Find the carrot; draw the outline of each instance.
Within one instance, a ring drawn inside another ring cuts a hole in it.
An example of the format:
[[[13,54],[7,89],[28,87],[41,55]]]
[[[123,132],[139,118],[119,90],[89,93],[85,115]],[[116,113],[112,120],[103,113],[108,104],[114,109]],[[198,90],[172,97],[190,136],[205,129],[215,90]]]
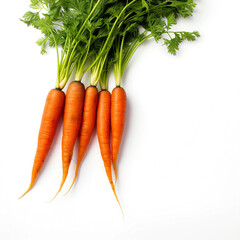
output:
[[[98,106],[97,113],[97,132],[99,144],[101,152],[101,155],[103,160],[106,173],[111,186],[112,190],[121,209],[122,210],[120,203],[117,196],[113,182],[111,170],[111,161],[110,140],[110,129],[111,119],[110,121],[111,115],[111,96],[110,92],[106,90],[102,90],[99,94]]]
[[[79,81],[75,81],[70,83],[66,95],[66,99],[64,111],[63,127],[62,148],[62,167],[63,171],[62,180],[59,189],[54,198],[55,198],[62,188],[67,177],[73,153],[74,146],[78,135],[81,124],[84,99],[85,91],[84,85]]]
[[[26,193],[30,191],[33,186],[42,167],[45,159],[49,151],[54,138],[55,134],[61,114],[63,110],[65,99],[65,93],[60,90],[54,89],[52,89],[48,94],[45,105],[42,117],[38,138],[37,150],[35,156],[32,171],[31,181],[28,189],[27,190],[20,198],[24,196]]]
[[[69,192],[76,180],[78,175],[79,167],[87,149],[92,134],[95,126],[96,117],[96,113],[98,97],[98,91],[96,87],[94,86],[89,86],[86,90],[84,104],[82,123],[80,130],[79,137],[79,145],[78,156],[74,179],[68,191]]]
[[[113,89],[111,99],[111,121],[112,141],[112,159],[113,167],[115,174],[115,184],[117,180],[117,162],[119,150],[120,145],[124,128],[125,123],[126,103],[127,102],[126,93],[124,89],[120,87],[117,87]]]

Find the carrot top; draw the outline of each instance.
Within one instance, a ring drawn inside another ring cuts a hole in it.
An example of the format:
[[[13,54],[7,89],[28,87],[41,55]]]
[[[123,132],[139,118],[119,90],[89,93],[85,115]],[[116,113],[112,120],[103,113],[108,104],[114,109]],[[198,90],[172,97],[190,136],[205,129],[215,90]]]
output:
[[[98,21],[99,13],[97,9],[99,5],[103,0],[93,1],[81,5],[75,1],[44,1],[36,0],[31,2],[30,7],[36,11],[27,11],[21,20],[29,26],[31,26],[42,31],[43,36],[36,42],[41,48],[41,54],[46,54],[46,46],[55,47],[57,56],[57,72],[56,89],[63,89],[76,66],[76,80],[81,80],[83,73],[84,66],[88,57],[92,38],[91,37],[92,32],[100,26],[94,20]],[[59,53],[61,48],[61,54]]]
[[[185,40],[192,41],[196,39],[200,34],[196,31],[192,32],[178,31],[171,30],[176,23],[178,18],[191,16],[196,5],[193,0],[141,0],[122,0],[118,1],[110,0],[95,0],[87,1],[71,0],[67,1],[61,0],[31,0],[30,7],[34,10],[26,12],[21,20],[28,25],[40,30],[43,35],[36,43],[41,46],[41,54],[46,53],[47,46],[56,47],[57,61],[57,73],[56,88],[63,89],[74,69],[76,70],[75,81],[81,81],[84,73],[91,69],[93,73],[91,84],[96,86],[106,61],[110,66],[114,65],[114,70],[116,81],[116,85],[119,86],[124,71],[133,54],[140,45],[148,38],[153,37],[157,42],[162,40],[163,44],[167,46],[169,52],[175,55],[179,49],[179,45]],[[88,59],[90,59],[91,64],[87,66]]]

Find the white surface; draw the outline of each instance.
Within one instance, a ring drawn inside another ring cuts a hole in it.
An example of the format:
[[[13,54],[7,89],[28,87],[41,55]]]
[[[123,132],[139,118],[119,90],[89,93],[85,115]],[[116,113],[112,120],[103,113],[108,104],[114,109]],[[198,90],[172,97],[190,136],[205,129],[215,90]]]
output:
[[[207,0],[199,1],[194,17],[182,22],[178,29],[199,30],[202,37],[196,42],[182,44],[179,54],[175,57],[169,55],[165,48],[150,41],[140,47],[130,63],[125,75],[123,85],[127,91],[128,103],[126,126],[120,157],[117,191],[125,213],[124,222],[107,180],[100,155],[97,139],[95,133],[81,168],[77,184],[68,196],[62,197],[72,179],[76,158],[75,152],[68,180],[60,196],[52,203],[47,202],[52,198],[58,187],[61,179],[61,125],[58,131],[51,151],[38,180],[32,191],[21,200],[17,199],[29,184],[32,165],[35,152],[40,121],[44,103],[48,90],[54,87],[56,72],[56,58],[54,50],[44,57],[39,54],[40,50],[35,42],[41,33],[27,27],[18,20],[28,8],[28,1],[2,1],[0,10],[1,36],[1,87],[0,102],[1,106],[0,129],[0,239],[6,240],[75,239],[93,240],[97,239],[154,240],[240,240],[240,79],[239,62],[240,52],[239,37],[239,1]],[[111,76],[111,90],[113,86],[113,76]]]

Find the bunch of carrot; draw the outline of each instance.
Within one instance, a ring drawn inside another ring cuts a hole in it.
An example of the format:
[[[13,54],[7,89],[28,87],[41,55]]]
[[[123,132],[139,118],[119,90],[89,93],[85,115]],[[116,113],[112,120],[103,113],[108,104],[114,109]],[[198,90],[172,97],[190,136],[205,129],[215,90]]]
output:
[[[37,149],[33,165],[31,181],[28,189],[22,196],[26,194],[33,186],[41,169],[52,144],[61,114],[63,113],[62,160],[62,167],[63,171],[61,183],[56,195],[61,191],[67,177],[75,143],[79,137],[78,156],[75,174],[70,190],[76,180],[81,162],[85,154],[94,129],[96,124],[98,138],[101,154],[108,179],[115,196],[118,202],[115,186],[117,179],[117,161],[124,128],[127,99],[125,90],[121,86],[121,80],[125,69],[136,49],[146,40],[153,37],[157,42],[162,39],[171,54],[176,54],[180,44],[185,40],[192,41],[199,37],[199,32],[172,31],[172,26],[176,24],[177,18],[191,16],[196,4],[191,0],[135,0],[127,1],[105,0],[71,0],[67,1],[61,0],[31,0],[31,7],[36,11],[28,11],[23,17],[22,21],[40,30],[44,35],[37,42],[41,47],[41,53],[46,53],[46,46],[56,47],[57,59],[57,79],[55,89],[50,90],[46,100],[39,132]],[[116,81],[116,85],[111,94],[108,90],[108,78],[111,68],[113,68]],[[90,85],[86,88],[81,82],[83,75],[91,69]],[[69,84],[66,95],[62,90],[75,70],[75,80]],[[115,180],[114,184],[111,169],[113,165]],[[102,89],[99,93],[97,87],[98,83]]]

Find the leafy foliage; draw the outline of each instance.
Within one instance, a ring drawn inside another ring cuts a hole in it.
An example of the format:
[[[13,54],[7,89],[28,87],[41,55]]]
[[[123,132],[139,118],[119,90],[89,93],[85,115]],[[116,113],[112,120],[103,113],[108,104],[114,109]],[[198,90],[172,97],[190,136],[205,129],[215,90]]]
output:
[[[58,60],[58,70],[57,85],[63,87],[76,66],[78,78],[82,77],[85,71],[95,68],[94,72],[99,80],[101,75],[103,79],[107,79],[109,70],[114,64],[117,78],[121,78],[124,70],[131,57],[142,42],[151,37],[153,37],[157,42],[162,41],[170,53],[175,55],[179,49],[180,44],[184,41],[194,41],[200,34],[196,31],[192,32],[180,31],[172,31],[172,29],[177,23],[178,18],[191,16],[196,5],[193,0],[30,0],[30,7],[32,11],[27,11],[21,20],[29,26],[36,28],[42,32],[42,37],[36,42],[41,48],[41,53],[45,55],[48,46],[56,48]],[[92,59],[90,66],[85,68],[88,59]],[[144,28],[144,34],[139,30]],[[61,49],[61,56],[58,54]]]

